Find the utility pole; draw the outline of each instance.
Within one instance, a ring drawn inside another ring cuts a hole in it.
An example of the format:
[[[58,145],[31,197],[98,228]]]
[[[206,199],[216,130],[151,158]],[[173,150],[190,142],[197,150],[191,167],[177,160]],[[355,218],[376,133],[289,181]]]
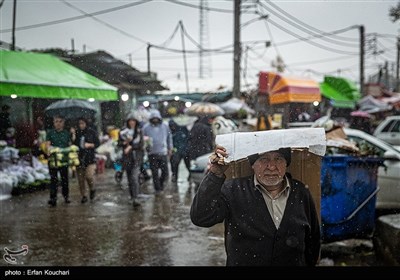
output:
[[[148,43],[147,46],[147,70],[149,76],[150,74],[150,52],[151,44]]]
[[[360,82],[360,92],[363,97],[365,95],[364,88],[364,57],[365,53],[364,49],[365,45],[365,41],[364,26],[362,25],[359,26],[360,36]]]
[[[74,40],[72,37],[71,42],[71,50],[72,54],[75,54],[75,49]]]
[[[396,68],[396,92],[399,92],[400,90],[399,72],[400,58],[400,37],[398,37],[397,40],[397,51]]]
[[[240,33],[240,14],[241,0],[234,0],[234,66],[233,87],[233,97],[235,97],[240,98],[241,94],[240,93],[240,70],[241,54]]]
[[[181,30],[181,35],[182,47],[182,51],[184,63],[185,76],[186,86],[186,93],[189,93],[189,87],[188,72],[187,68],[186,53],[185,47],[184,34],[184,29],[182,21],[179,21],[180,26]]]
[[[211,56],[206,54],[204,50],[209,48],[209,40],[208,17],[208,4],[207,0],[200,0],[200,10],[199,29],[200,27],[199,34],[199,42],[200,46],[199,57],[199,78],[202,79],[207,77],[211,77]]]
[[[128,54],[129,61],[129,65],[132,66],[132,54]]]
[[[12,34],[12,39],[11,50],[14,51],[15,49],[15,33],[16,17],[16,10],[17,0],[14,0],[13,5],[13,17]]]
[[[385,61],[385,84],[388,89],[390,84],[389,79],[389,65],[388,61]]]

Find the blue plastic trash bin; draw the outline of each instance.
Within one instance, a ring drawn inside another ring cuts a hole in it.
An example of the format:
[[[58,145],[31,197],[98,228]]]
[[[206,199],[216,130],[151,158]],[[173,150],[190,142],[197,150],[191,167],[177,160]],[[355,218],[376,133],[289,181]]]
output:
[[[372,236],[375,225],[375,213],[376,195],[379,189],[377,185],[377,176],[378,168],[383,162],[382,158],[372,157],[359,157],[343,155],[324,156],[321,163],[321,229],[323,242],[330,242],[354,238],[368,238]]]

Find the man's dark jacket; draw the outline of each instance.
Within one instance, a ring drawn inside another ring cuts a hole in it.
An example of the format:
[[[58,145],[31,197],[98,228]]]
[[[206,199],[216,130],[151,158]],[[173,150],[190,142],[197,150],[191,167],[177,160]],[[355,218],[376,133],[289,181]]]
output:
[[[319,257],[320,247],[320,227],[314,202],[308,189],[300,182],[294,179],[287,172],[291,188],[282,220],[279,229],[276,228],[267,207],[262,194],[254,184],[253,176],[246,177],[224,181],[224,178],[217,177],[212,173],[208,173],[201,183],[192,203],[190,215],[193,223],[198,226],[209,227],[224,221],[225,229],[225,244],[227,256],[227,265],[258,266],[264,265],[279,266],[302,266],[307,265],[312,266],[316,264]]]

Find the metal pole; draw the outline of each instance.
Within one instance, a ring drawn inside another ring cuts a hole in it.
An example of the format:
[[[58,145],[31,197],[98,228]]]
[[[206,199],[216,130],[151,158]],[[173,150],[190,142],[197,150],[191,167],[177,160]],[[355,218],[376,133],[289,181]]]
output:
[[[364,26],[362,25],[359,26],[360,36],[360,82],[360,92],[362,96],[365,96],[364,87],[364,47],[365,43],[364,30]]]
[[[241,98],[240,97],[240,67],[241,55],[240,34],[240,12],[241,0],[235,0],[234,3],[234,66],[233,87],[233,97]]]
[[[147,46],[147,70],[149,76],[150,74],[150,52],[151,44],[148,43]]]
[[[15,33],[16,17],[16,10],[17,0],[14,0],[13,5],[13,17],[12,34],[12,39],[11,50],[15,51]]]
[[[400,37],[398,37],[397,40],[397,51],[396,68],[396,92],[399,92],[400,90],[400,83],[399,76],[400,54]]]
[[[72,37],[71,42],[71,51],[73,55],[75,53],[75,49],[74,40]]]
[[[186,53],[185,48],[184,35],[184,31],[182,21],[179,22],[181,28],[181,32],[182,50],[184,62],[185,77],[186,83],[186,90],[188,94],[189,92],[189,86],[188,73],[187,68]]]

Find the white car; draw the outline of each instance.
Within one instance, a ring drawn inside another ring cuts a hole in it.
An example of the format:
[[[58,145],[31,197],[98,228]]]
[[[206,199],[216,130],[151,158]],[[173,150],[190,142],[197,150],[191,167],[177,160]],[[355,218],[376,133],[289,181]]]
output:
[[[378,154],[384,158],[384,166],[378,168],[378,183],[379,191],[377,195],[376,209],[400,209],[400,152],[391,145],[371,135],[359,130],[345,128],[344,131],[349,139],[356,142],[358,146],[366,144],[370,145]]]
[[[378,167],[378,183],[379,191],[377,195],[376,209],[400,209],[400,151],[396,150],[393,146],[371,135],[359,130],[344,128],[344,131],[350,140],[355,141],[360,147],[360,144],[368,144],[381,156],[385,159],[384,163],[385,167]],[[199,185],[205,174],[211,153],[199,157],[192,162],[190,170],[191,178],[191,182],[197,186]]]
[[[384,119],[376,128],[373,134],[376,137],[389,143],[393,145],[400,146],[400,115],[396,115],[394,116],[390,116]]]

